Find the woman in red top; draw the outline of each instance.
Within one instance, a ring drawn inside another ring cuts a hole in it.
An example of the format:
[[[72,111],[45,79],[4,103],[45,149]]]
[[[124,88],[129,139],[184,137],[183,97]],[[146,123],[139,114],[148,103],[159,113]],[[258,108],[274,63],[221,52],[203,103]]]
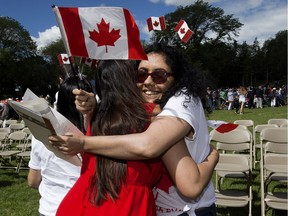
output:
[[[77,215],[108,215],[127,216],[131,215],[144,216],[152,216],[156,215],[156,211],[152,188],[160,179],[163,167],[160,159],[147,160],[143,161],[124,161],[88,153],[84,153],[81,175],[76,183],[63,200],[58,209],[57,216]],[[144,107],[144,101],[141,94],[136,85],[135,63],[131,61],[119,60],[106,60],[99,63],[96,75],[96,90],[101,100],[93,117],[87,131],[87,135],[113,135],[135,133],[143,131],[147,128],[148,124],[147,120],[151,115],[154,108],[153,104],[148,104]]]

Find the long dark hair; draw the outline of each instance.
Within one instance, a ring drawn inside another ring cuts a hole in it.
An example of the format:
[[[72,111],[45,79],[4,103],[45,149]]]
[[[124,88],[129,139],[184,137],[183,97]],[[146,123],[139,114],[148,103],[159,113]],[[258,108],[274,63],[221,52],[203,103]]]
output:
[[[80,88],[88,92],[93,92],[93,90],[91,84],[85,79],[80,79],[77,77],[68,77],[61,83],[59,89],[58,94],[57,107],[57,111],[63,115],[82,131],[84,133],[86,132],[85,131],[83,119],[82,114],[76,109],[75,100],[75,95],[72,93],[73,89],[78,88],[77,81],[78,83]]]
[[[152,53],[156,53],[164,56],[166,64],[170,67],[173,73],[174,81],[173,85],[166,91],[160,100],[154,102],[160,104],[161,110],[170,98],[175,95],[182,93],[186,95],[186,102],[190,102],[191,98],[191,95],[195,97],[199,97],[202,101],[205,101],[205,97],[206,89],[205,80],[204,76],[202,72],[192,67],[192,66],[181,52],[181,51],[174,47],[167,45],[163,43],[155,43],[148,45],[145,49],[146,54]]]
[[[118,135],[134,133],[143,131],[147,117],[144,105],[144,100],[136,84],[136,65],[134,61],[124,60],[104,60],[99,62],[95,80],[96,91],[101,101],[98,105],[96,114],[92,118],[91,125],[92,135]],[[98,155],[96,156],[96,170],[94,175],[90,182],[89,193],[89,197],[91,202],[98,206],[109,197],[113,200],[117,199],[121,187],[125,182],[127,170],[127,166],[126,161],[118,160]]]

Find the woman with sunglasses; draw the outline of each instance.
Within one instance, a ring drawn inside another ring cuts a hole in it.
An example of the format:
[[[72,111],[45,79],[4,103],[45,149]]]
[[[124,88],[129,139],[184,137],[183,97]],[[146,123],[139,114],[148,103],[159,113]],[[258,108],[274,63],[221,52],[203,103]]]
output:
[[[201,162],[205,160],[210,151],[208,127],[201,101],[201,98],[205,98],[205,88],[201,73],[192,69],[182,56],[175,48],[159,44],[155,44],[146,48],[146,53],[149,60],[144,60],[139,63],[137,85],[147,102],[153,102],[159,105],[161,112],[153,121],[145,132],[134,134],[119,136],[73,137],[50,138],[50,141],[64,143],[59,147],[64,153],[73,154],[83,151],[99,154],[115,158],[124,159],[132,159],[136,160],[161,157],[170,175],[166,172],[159,183],[156,186],[154,192],[158,215],[208,215],[216,215],[214,189],[211,178],[214,166],[206,167],[206,173],[200,170],[196,174],[191,171],[192,166],[184,165],[187,161],[190,155],[200,166],[206,164]],[[91,101],[92,97],[79,90],[73,90],[76,95],[76,106],[89,118],[92,112],[90,108],[94,106]],[[176,143],[184,140],[190,153],[183,157],[183,152]],[[209,157],[214,154],[217,162],[218,157],[217,153],[212,152]],[[200,178],[206,175],[207,180],[204,185],[204,181]],[[196,176],[199,176],[191,182],[191,178]],[[177,188],[174,186],[173,182],[176,182]],[[87,109],[84,107],[91,107]]]

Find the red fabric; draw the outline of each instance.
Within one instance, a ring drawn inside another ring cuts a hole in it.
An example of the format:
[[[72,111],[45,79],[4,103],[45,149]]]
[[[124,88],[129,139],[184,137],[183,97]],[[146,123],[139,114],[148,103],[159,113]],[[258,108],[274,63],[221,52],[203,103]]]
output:
[[[140,33],[135,21],[131,14],[127,9],[115,7],[81,7],[77,8],[69,7],[54,7],[53,10],[54,10],[63,39],[65,47],[69,56],[73,56],[88,57],[92,59],[125,59],[146,60],[147,56],[144,51],[140,41]],[[97,51],[101,47],[106,47],[106,52]]]
[[[123,186],[116,203],[109,199],[104,204],[97,208],[96,206],[91,204],[87,199],[89,183],[90,178],[94,175],[95,169],[95,155],[87,153],[84,153],[81,175],[75,184],[68,193],[61,203],[56,214],[58,216],[65,216],[69,215],[78,216],[82,215],[111,216],[115,215],[120,216],[156,216],[156,210],[154,197],[152,191],[152,187],[157,183],[161,176],[163,169],[162,161],[159,159],[143,161],[127,161],[127,174],[126,183],[127,185]],[[148,106],[146,111],[151,110],[153,106]],[[87,134],[90,135],[89,128]]]

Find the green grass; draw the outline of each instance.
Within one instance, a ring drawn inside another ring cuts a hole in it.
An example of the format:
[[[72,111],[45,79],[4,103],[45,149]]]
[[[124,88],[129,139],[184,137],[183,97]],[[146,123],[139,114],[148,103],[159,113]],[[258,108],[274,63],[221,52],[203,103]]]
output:
[[[9,169],[0,169],[0,201],[1,205],[0,212],[0,216],[31,216],[38,215],[38,205],[39,195],[37,190],[29,188],[27,185],[27,170],[20,170],[20,173],[15,173],[15,170]],[[255,125],[267,123],[268,119],[273,118],[287,118],[287,106],[282,107],[257,109],[244,109],[244,115],[235,114],[234,111],[221,110],[217,110],[207,116],[212,120],[221,120],[231,122],[238,119],[250,119],[254,121]],[[253,170],[253,209],[252,216],[260,216],[260,190],[259,167]],[[218,208],[218,216],[239,216],[248,215],[248,208]],[[244,183],[240,178],[236,183],[231,181],[226,183],[226,187],[240,188],[238,189],[245,187]],[[279,211],[275,213],[277,216],[286,215],[288,213]],[[266,216],[271,216],[273,211],[269,210]],[[282,188],[279,190],[285,190],[288,188]],[[272,185],[272,187],[276,187],[276,185]]]

